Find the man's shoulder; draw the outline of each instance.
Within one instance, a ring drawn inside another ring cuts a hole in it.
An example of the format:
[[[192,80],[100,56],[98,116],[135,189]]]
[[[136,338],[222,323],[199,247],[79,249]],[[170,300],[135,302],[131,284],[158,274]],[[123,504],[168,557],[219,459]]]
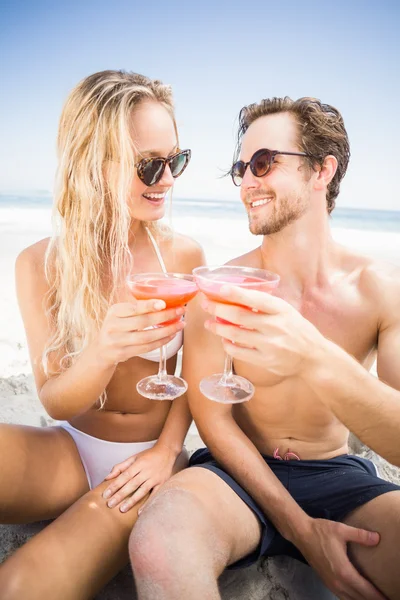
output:
[[[400,291],[400,266],[384,261],[372,259],[367,259],[361,269],[361,283],[365,288],[378,293],[382,296],[391,291]]]
[[[227,262],[226,264],[232,266],[242,266],[256,268],[260,268],[260,250],[258,246],[257,248],[250,251],[246,253]]]
[[[400,283],[400,266],[396,265],[392,263],[359,253],[343,246],[338,246],[338,253],[340,270],[346,273],[353,281],[357,281],[362,296],[367,297],[382,296],[382,293],[391,290],[399,289]]]
[[[360,281],[360,290],[362,294],[368,297],[372,305],[378,309],[380,328],[382,328],[396,320],[400,320],[400,267],[390,263],[378,260],[372,260],[367,261],[361,272]]]

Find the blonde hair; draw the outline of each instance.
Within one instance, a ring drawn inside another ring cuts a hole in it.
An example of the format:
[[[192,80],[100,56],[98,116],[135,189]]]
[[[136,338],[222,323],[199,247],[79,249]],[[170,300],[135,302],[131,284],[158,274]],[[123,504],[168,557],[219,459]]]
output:
[[[117,288],[122,285],[131,267],[132,259],[128,244],[131,218],[127,201],[129,195],[137,154],[131,135],[131,113],[144,101],[160,102],[170,113],[176,130],[171,87],[136,73],[109,70],[93,74],[80,82],[71,92],[62,111],[58,135],[58,152],[59,164],[57,173],[54,208],[55,230],[46,253],[45,268],[49,284],[48,311],[52,327],[52,335],[43,352],[43,367],[48,376],[69,367],[98,332]],[[105,177],[108,161],[118,162],[118,177]],[[50,355],[60,357],[58,370],[50,372]],[[147,224],[155,231],[160,230],[158,224]]]

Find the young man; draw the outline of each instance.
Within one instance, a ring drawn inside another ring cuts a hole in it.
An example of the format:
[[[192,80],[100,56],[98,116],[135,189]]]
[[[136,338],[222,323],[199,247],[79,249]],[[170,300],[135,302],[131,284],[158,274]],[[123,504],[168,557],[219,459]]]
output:
[[[307,561],[336,595],[343,600],[376,600],[400,598],[399,544],[400,526],[400,487],[379,479],[371,462],[347,455],[349,429],[386,458],[400,464],[399,436],[400,430],[400,288],[398,274],[333,242],[328,222],[349,160],[349,144],[342,118],[335,108],[306,97],[296,101],[276,98],[246,107],[241,112],[237,162],[232,169],[233,181],[241,186],[241,198],[247,212],[251,233],[263,236],[261,246],[230,264],[267,269],[280,275],[280,283],[273,295],[230,287],[224,291],[231,302],[250,307],[256,311],[199,299],[186,327],[184,375],[189,384],[189,400],[194,418],[208,450],[200,450],[190,459],[193,467],[172,478],[144,511],[131,536],[131,557],[140,600],[185,598],[218,600],[217,578],[225,567],[247,565],[263,555],[287,554]],[[224,349],[233,357],[235,372],[253,382],[256,391],[249,403],[229,405],[210,401],[199,392],[199,382],[205,376],[222,371]],[[380,382],[367,372],[376,357]],[[235,325],[215,323],[216,316]]]

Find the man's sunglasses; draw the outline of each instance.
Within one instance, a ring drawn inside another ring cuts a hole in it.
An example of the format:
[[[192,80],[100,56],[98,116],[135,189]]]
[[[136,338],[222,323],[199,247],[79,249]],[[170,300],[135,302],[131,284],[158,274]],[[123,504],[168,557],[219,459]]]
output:
[[[309,156],[308,154],[304,153],[274,151],[267,149],[260,149],[254,153],[249,162],[237,161],[232,167],[230,172],[233,182],[237,186],[241,186],[247,167],[250,166],[250,169],[254,176],[259,177],[265,176],[270,170],[277,155],[302,156]]]
[[[191,157],[191,150],[187,149],[179,152],[167,158],[160,157],[152,158],[145,158],[135,164],[138,176],[143,183],[147,186],[152,186],[158,183],[161,179],[164,173],[167,164],[168,164],[173,178],[179,177],[183,172],[187,166]]]

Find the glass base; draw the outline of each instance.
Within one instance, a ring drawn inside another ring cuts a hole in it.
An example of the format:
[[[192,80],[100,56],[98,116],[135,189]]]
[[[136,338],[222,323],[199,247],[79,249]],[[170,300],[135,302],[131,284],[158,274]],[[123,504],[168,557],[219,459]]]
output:
[[[169,375],[161,380],[156,374],[145,378],[138,382],[136,388],[139,394],[149,399],[162,401],[165,400],[173,400],[186,392],[187,388],[187,382],[181,378]]]
[[[200,390],[207,398],[216,402],[227,404],[232,404],[244,402],[250,400],[254,393],[255,389],[251,382],[241,376],[233,375],[226,377],[222,372],[203,379],[200,383]]]

